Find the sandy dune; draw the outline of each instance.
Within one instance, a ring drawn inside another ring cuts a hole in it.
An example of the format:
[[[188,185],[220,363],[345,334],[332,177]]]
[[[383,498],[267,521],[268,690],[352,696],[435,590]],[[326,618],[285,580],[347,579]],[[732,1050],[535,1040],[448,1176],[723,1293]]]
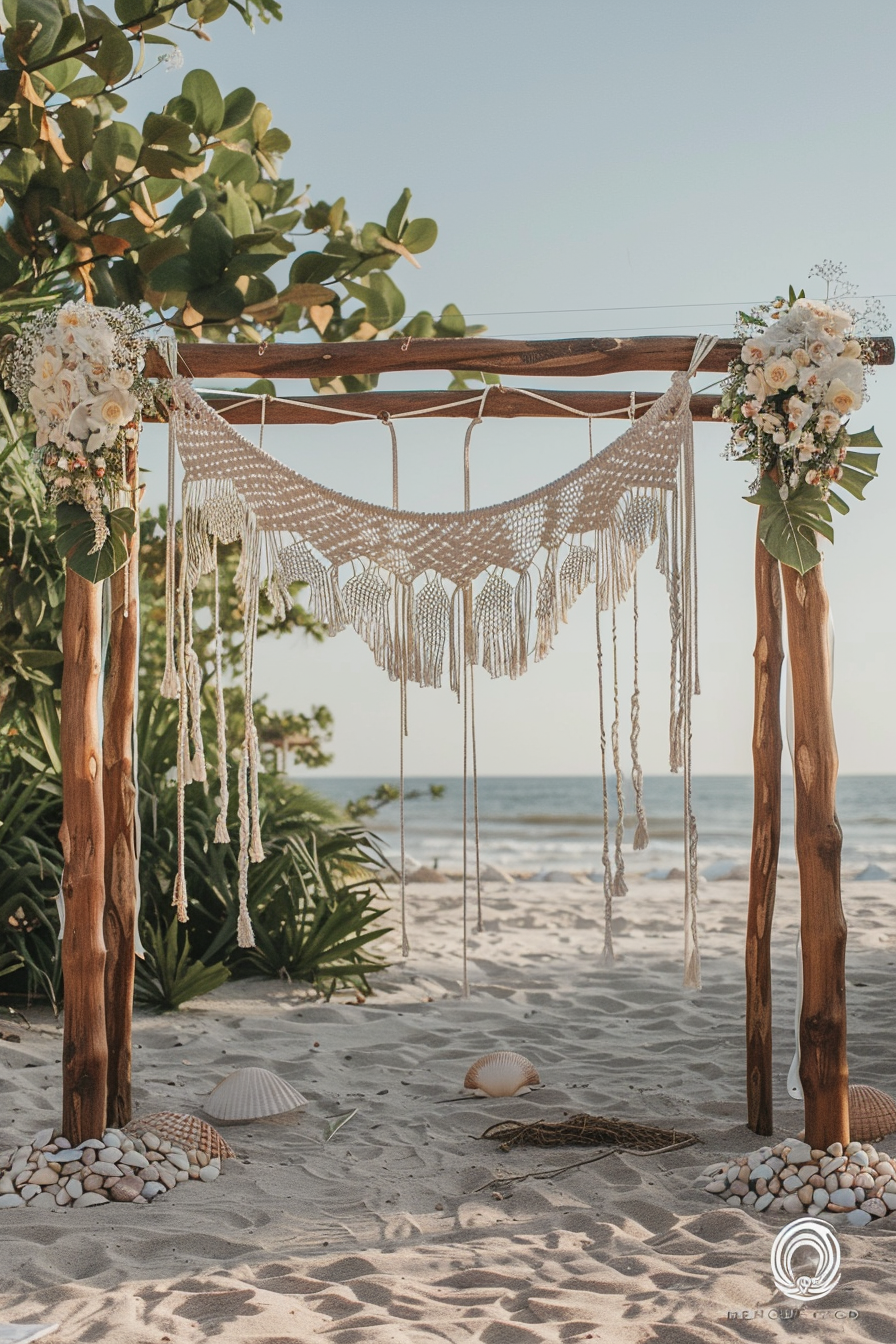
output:
[[[672,882],[637,881],[618,914],[616,965],[600,965],[600,891],[579,885],[488,884],[485,931],[471,938],[471,999],[461,1000],[457,885],[412,888],[412,956],[386,973],[367,1004],[317,1003],[289,985],[243,981],[167,1017],[140,1016],[135,1028],[137,1110],[193,1110],[218,1079],[237,1066],[263,1063],[296,1085],[310,1101],[302,1122],[227,1128],[239,1156],[213,1186],[190,1182],[152,1205],[0,1213],[0,1321],[58,1320],[60,1341],[161,1344],[208,1340],[260,1344],[328,1339],[337,1344],[415,1344],[436,1340],[509,1344],[586,1339],[673,1344],[733,1339],[896,1340],[896,1244],[888,1222],[842,1232],[842,1285],[797,1325],[764,1315],[749,1321],[727,1319],[730,1311],[787,1309],[769,1275],[769,1247],[784,1219],[728,1208],[693,1185],[706,1164],[758,1146],[744,1125],[742,944],[747,884],[727,881],[701,887],[705,989],[695,994],[681,990],[680,889]],[[850,1056],[854,1079],[894,1090],[892,981],[896,955],[896,885],[853,882],[844,895],[850,926]],[[655,1157],[616,1156],[554,1176],[495,1188],[493,1177],[552,1167],[588,1154],[580,1150],[500,1150],[476,1137],[498,1118],[556,1117],[582,1110],[692,1129],[704,1140],[698,1147]],[[57,1119],[61,1034],[50,1018],[34,1012],[19,1044],[0,1042],[1,1151]],[[784,1085],[791,1048],[795,884],[787,880],[779,894],[776,998],[779,1138],[800,1129],[800,1108],[787,1099]],[[517,1099],[444,1101],[458,1095],[467,1064],[496,1047],[520,1050],[536,1063],[545,1087]],[[357,1108],[357,1115],[327,1144],[326,1120]]]

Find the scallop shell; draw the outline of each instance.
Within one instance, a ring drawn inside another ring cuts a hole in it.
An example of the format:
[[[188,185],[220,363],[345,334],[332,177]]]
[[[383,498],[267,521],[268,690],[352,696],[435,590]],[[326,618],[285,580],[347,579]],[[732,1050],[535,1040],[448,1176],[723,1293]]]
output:
[[[504,1051],[486,1055],[477,1060],[467,1071],[464,1081],[464,1088],[474,1089],[489,1096],[513,1096],[540,1083],[539,1075],[530,1061],[520,1054]]]
[[[221,1123],[241,1123],[286,1114],[306,1106],[306,1099],[287,1083],[269,1070],[256,1067],[249,1067],[237,1070],[224,1079],[212,1090],[202,1108],[210,1116]]]
[[[864,1085],[851,1085],[848,1089],[850,1131],[851,1138],[859,1142],[875,1142],[896,1131],[896,1099],[878,1089]]]
[[[236,1156],[235,1152],[221,1135],[211,1125],[195,1116],[168,1112],[161,1112],[139,1117],[128,1123],[124,1128],[126,1132],[140,1138],[147,1132],[168,1140],[185,1151],[200,1150],[205,1152],[211,1157],[231,1158]]]

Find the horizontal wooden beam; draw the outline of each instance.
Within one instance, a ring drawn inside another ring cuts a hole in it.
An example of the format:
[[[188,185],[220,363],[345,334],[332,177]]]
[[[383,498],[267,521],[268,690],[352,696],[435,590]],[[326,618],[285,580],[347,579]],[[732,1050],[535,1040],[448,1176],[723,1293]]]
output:
[[[330,378],[397,372],[464,369],[513,376],[599,376],[631,371],[674,371],[688,368],[697,337],[689,336],[650,336],[631,338],[589,338],[543,341],[522,341],[496,338],[384,340],[332,343],[195,343],[178,345],[179,372],[198,381],[222,378]],[[737,340],[720,340],[701,364],[702,372],[724,372],[741,347]],[[879,364],[893,364],[896,354],[892,337],[875,338]],[[146,362],[149,376],[164,377],[167,371],[161,357],[152,351]]]
[[[387,419],[435,407],[429,414],[418,418],[473,418],[479,414],[479,399],[472,401],[470,391],[436,391],[383,392],[329,395],[311,399],[280,398],[266,401],[265,424],[327,424],[344,423],[359,414]],[[483,410],[485,418],[545,417],[576,418],[576,413],[621,419],[629,417],[631,394],[627,392],[544,391],[539,395],[555,399],[559,406],[526,395],[518,389],[495,387],[488,393]],[[233,424],[259,424],[261,417],[261,399],[246,400],[223,394],[206,398],[224,419]],[[690,399],[694,420],[712,420],[713,408],[719,404],[718,397],[703,395]],[[660,393],[635,393],[636,419],[660,397]]]

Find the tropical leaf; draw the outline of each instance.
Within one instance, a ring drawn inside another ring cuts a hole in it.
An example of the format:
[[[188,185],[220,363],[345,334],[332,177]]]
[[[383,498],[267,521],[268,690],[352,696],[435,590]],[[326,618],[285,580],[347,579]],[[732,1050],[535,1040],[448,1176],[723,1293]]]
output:
[[[762,480],[756,493],[744,498],[761,507],[759,535],[764,546],[778,560],[804,574],[816,566],[822,558],[815,543],[815,534],[819,533],[833,542],[830,508],[818,486],[802,485],[791,492],[786,500],[781,499],[778,488],[767,475]]]
[[[135,532],[136,516],[132,509],[126,508],[113,510],[105,516],[110,533],[100,548],[95,550],[95,528],[93,519],[82,505],[60,503],[57,507],[56,547],[60,556],[73,571],[95,584],[107,579],[126,564],[128,557],[128,542]]]

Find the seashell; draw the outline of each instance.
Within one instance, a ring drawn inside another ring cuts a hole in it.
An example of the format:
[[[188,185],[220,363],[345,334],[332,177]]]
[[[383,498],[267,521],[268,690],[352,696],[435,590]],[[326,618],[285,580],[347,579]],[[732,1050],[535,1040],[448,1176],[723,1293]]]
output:
[[[540,1083],[539,1075],[530,1061],[520,1054],[505,1051],[484,1055],[468,1069],[464,1081],[464,1087],[476,1090],[488,1096],[513,1096]]]
[[[277,1075],[263,1068],[250,1067],[239,1069],[224,1079],[212,1090],[203,1108],[211,1117],[222,1123],[241,1123],[286,1114],[305,1107],[307,1103],[305,1098]]]
[[[896,1099],[878,1089],[864,1085],[850,1085],[848,1089],[850,1132],[851,1138],[859,1142],[875,1142],[896,1131]]]
[[[211,1125],[195,1116],[169,1112],[160,1112],[148,1116],[136,1118],[124,1127],[124,1131],[139,1138],[145,1133],[150,1133],[162,1140],[167,1140],[185,1151],[198,1150],[207,1153],[210,1157],[231,1158],[236,1156],[235,1152],[221,1135]]]

